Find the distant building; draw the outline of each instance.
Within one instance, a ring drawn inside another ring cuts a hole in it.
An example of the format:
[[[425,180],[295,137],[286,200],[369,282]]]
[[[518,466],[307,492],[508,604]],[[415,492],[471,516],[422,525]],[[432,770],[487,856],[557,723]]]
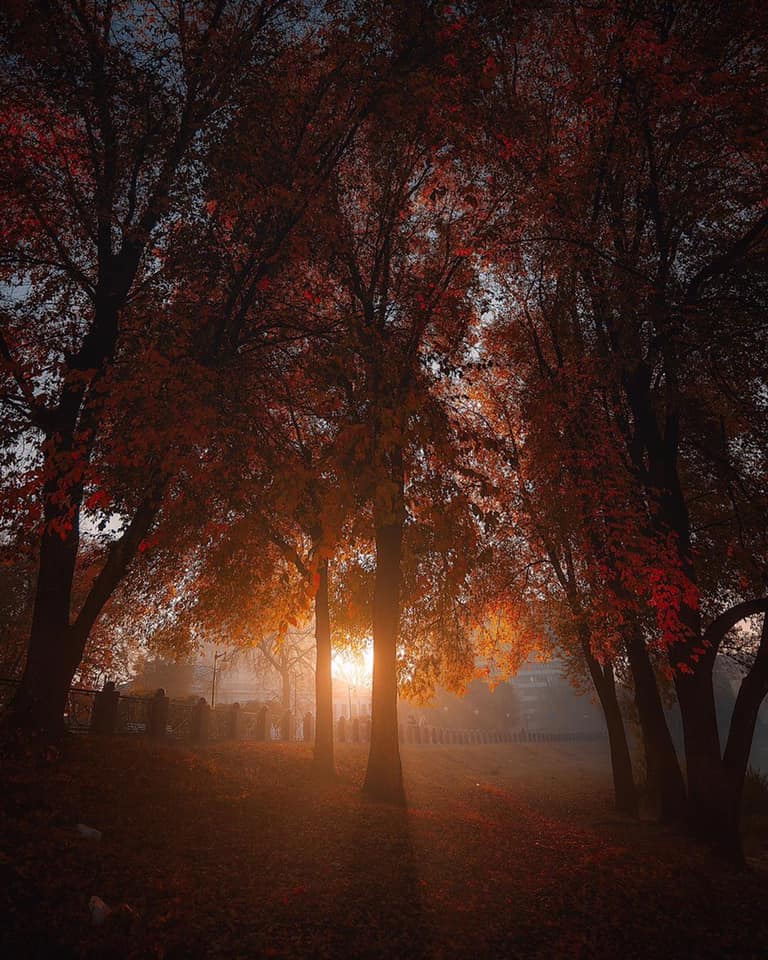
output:
[[[584,734],[597,733],[605,729],[602,711],[588,696],[577,692],[570,683],[565,675],[562,661],[556,657],[546,661],[531,657],[525,662],[516,675],[508,681],[519,699],[521,725],[530,732],[543,733],[557,733],[568,732]]]
[[[242,651],[237,655],[220,657],[216,664],[216,682],[215,701],[220,704],[257,702],[262,703],[281,699],[280,678],[276,671],[267,668],[255,669],[252,660],[252,651]],[[194,678],[191,692],[198,697],[203,697],[210,703],[212,698],[214,658],[219,651],[212,645],[206,645],[201,651],[194,665]]]
[[[481,680],[472,681],[463,696],[457,696],[439,687],[429,705],[418,705],[402,699],[399,704],[399,722],[424,722],[453,729],[495,730],[516,733],[524,730],[530,733],[592,735],[602,733],[605,729],[602,712],[599,706],[573,688],[564,674],[562,661],[556,658],[545,662],[531,657],[515,676],[506,681],[490,684]]]
[[[198,652],[194,661],[178,663],[157,658],[145,661],[141,669],[131,682],[124,687],[125,692],[137,691],[146,692],[162,687],[171,698],[203,698],[210,704],[214,698],[214,657],[215,661],[215,700],[216,704],[281,703],[283,698],[283,679],[280,672],[258,655],[256,650],[224,651],[212,644],[207,644]],[[314,713],[314,674],[301,664],[288,668],[291,711],[300,716],[307,712]]]

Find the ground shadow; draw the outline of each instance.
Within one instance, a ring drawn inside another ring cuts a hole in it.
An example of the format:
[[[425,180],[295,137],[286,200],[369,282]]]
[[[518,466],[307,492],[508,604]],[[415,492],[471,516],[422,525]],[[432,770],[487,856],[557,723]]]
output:
[[[352,855],[345,889],[330,920],[332,934],[331,939],[336,955],[360,958],[425,957],[430,939],[422,903],[422,890],[409,825],[407,809],[374,802],[362,797],[347,828],[350,834]]]

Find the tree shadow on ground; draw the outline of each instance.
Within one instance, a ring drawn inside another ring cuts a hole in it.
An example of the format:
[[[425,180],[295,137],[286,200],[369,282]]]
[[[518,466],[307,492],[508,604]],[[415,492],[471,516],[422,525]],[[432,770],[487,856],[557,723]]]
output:
[[[407,810],[362,799],[347,827],[352,853],[345,890],[331,918],[331,937],[337,956],[351,956],[363,958],[389,958],[395,956],[418,958],[426,956],[429,939],[422,902],[422,887],[417,869]]]

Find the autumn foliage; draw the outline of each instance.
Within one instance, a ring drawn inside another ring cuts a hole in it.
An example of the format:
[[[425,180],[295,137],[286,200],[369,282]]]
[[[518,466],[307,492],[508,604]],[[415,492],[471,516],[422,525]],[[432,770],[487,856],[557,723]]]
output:
[[[740,799],[757,711],[768,689],[768,630],[754,639],[726,743],[720,745],[711,684],[715,660],[743,621],[768,612],[766,333],[766,9],[759,2],[705,9],[694,3],[470,4],[213,0],[81,4],[8,4],[3,15],[0,132],[0,189],[5,215],[0,236],[0,453],[4,468],[0,535],[13,615],[29,634],[24,655],[17,627],[6,662],[24,666],[6,726],[56,734],[70,683],[97,648],[110,660],[103,626],[132,619],[166,648],[185,649],[207,635],[247,646],[314,615],[317,641],[318,763],[333,769],[329,700],[331,644],[371,634],[375,649],[372,738],[366,790],[402,803],[396,708],[398,689],[426,697],[438,682],[458,689],[478,670],[502,676],[535,651],[561,650],[575,673],[592,682],[606,714],[619,807],[634,813],[638,801],[616,685],[630,687],[638,709],[649,776],[665,817],[680,819],[737,858]],[[684,719],[686,783],[663,714],[659,686],[674,687]],[[20,537],[35,549],[12,563]]]

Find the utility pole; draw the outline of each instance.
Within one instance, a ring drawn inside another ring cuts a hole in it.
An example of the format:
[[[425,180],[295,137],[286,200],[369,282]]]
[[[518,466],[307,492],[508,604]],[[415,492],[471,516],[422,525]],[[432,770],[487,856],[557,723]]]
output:
[[[218,660],[224,657],[227,654],[223,653],[215,652],[213,659],[212,691],[211,692],[211,708],[213,709],[215,705],[216,677]]]

